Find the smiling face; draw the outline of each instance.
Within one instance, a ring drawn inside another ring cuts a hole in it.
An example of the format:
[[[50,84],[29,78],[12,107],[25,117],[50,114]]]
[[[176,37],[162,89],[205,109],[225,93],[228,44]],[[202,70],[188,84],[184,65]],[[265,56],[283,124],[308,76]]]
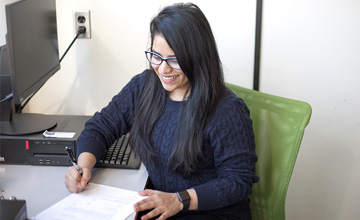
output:
[[[169,66],[164,60],[160,65],[151,64],[156,73],[160,80],[164,89],[169,92],[169,96],[172,100],[177,101],[182,101],[187,90],[190,84],[189,80],[184,73],[180,70],[174,69]],[[172,50],[163,36],[159,34],[156,34],[153,40],[152,51],[157,54],[164,58],[168,58],[175,57],[174,51]]]

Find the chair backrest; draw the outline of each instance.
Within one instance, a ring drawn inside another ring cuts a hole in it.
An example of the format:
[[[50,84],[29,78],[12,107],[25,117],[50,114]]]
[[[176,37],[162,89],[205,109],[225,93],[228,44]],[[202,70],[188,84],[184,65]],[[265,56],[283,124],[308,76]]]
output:
[[[309,122],[312,110],[308,103],[271,95],[229,84],[226,85],[239,97],[243,99],[249,108],[251,117],[253,121],[253,127],[255,135],[256,151],[258,158],[256,165],[256,174],[259,178],[259,182],[253,185],[253,192],[250,198],[250,203],[252,219],[257,220],[281,220],[285,219],[285,203],[288,187],[303,136],[305,128]]]

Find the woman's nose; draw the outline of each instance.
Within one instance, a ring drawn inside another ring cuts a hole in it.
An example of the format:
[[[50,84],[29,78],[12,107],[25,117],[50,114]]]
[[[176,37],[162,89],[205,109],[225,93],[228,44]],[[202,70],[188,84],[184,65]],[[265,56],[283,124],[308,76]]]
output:
[[[172,70],[172,68],[167,64],[168,63],[164,61],[160,64],[159,68],[159,72],[163,74],[166,73],[170,73]]]

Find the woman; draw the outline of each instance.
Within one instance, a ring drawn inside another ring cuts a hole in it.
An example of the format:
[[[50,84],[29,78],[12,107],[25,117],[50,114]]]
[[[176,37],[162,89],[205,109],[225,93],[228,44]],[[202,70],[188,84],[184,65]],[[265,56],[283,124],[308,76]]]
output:
[[[85,128],[79,139],[78,148],[78,163],[84,172],[82,178],[75,170],[70,168],[65,175],[65,184],[70,191],[76,193],[86,189],[91,175],[91,170],[106,148],[122,135],[130,132],[132,145],[136,153],[140,156],[148,171],[154,190],[148,189],[138,193],[148,197],[134,205],[134,211],[143,213],[141,219],[251,219],[248,197],[251,193],[252,184],[258,180],[255,174],[255,165],[256,159],[252,124],[246,104],[229,90],[224,84],[222,69],[214,37],[207,19],[197,5],[190,4],[177,4],[164,8],[150,23],[151,47],[145,53],[151,65],[150,69],[134,77],[110,103],[86,123]]]

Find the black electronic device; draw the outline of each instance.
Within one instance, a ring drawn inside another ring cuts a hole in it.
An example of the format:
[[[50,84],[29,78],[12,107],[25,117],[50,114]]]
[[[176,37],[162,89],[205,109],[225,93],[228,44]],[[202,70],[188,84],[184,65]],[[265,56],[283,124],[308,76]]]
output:
[[[11,75],[8,63],[9,63],[6,45],[0,47],[0,100],[3,100],[7,98],[5,97],[12,93]],[[4,101],[0,103],[0,113],[1,121],[8,121],[12,117],[12,113],[11,108],[12,102],[10,101]]]
[[[1,47],[1,61],[0,65],[1,73],[1,85],[11,85],[11,90],[2,86],[1,93],[1,100],[12,94],[12,101],[2,101],[0,111],[1,117],[0,134],[11,135],[20,135],[37,133],[55,126],[57,122],[52,120],[52,117],[40,114],[28,114],[17,117],[16,115],[21,114],[21,110],[28,101],[45,83],[54,74],[60,69],[57,34],[56,11],[56,4],[55,0],[22,0],[5,5],[7,30],[6,41],[6,46]]]
[[[16,136],[8,135],[0,135],[0,144],[1,148],[0,155],[0,164],[23,164],[45,166],[71,166],[72,162],[69,158],[65,149],[67,147],[71,149],[76,153],[78,139],[85,125],[86,121],[90,119],[90,116],[49,115],[48,117],[59,122],[51,131],[52,132],[75,132],[74,136],[70,138],[61,138],[45,137],[42,133],[27,135]],[[125,135],[116,140],[115,143],[104,153],[104,157],[95,167],[102,168],[135,169],[139,169],[141,162],[140,157],[134,153],[128,142],[129,136]]]
[[[177,195],[180,202],[183,203],[183,210],[188,210],[188,209],[190,205],[190,201],[191,199],[187,191],[186,190],[184,191],[177,192]]]
[[[102,168],[109,168],[130,169],[139,169],[141,162],[140,157],[137,155],[135,153],[131,147],[129,143],[129,135],[124,135],[121,137],[113,143],[103,156],[98,162],[95,167]]]
[[[0,199],[0,219],[3,220],[26,220],[28,219],[27,216],[26,201],[24,200],[8,200]]]
[[[80,116],[58,115],[47,115],[52,120],[58,121],[57,126],[50,131],[53,132],[75,132],[74,136],[70,138],[60,138],[46,137],[41,133],[17,136],[7,135],[0,135],[0,143],[1,147],[0,156],[0,164],[24,164],[46,166],[70,166],[72,165],[66,152],[64,147],[70,147],[75,153],[76,151],[77,142],[80,134],[84,128],[85,122],[91,118],[90,116]]]

